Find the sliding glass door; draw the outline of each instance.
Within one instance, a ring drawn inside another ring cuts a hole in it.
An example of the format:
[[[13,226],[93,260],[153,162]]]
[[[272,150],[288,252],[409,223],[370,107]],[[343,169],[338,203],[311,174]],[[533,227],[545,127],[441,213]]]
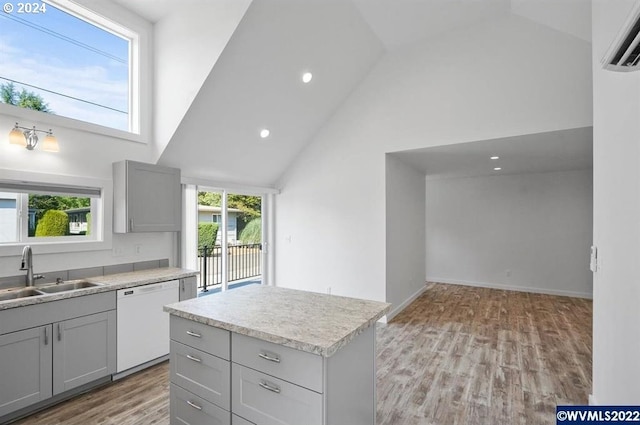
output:
[[[247,285],[266,283],[263,275],[265,259],[265,230],[263,210],[269,195],[231,192],[225,189],[216,189],[197,186],[195,190],[195,202],[188,199],[196,213],[186,211],[193,223],[186,223],[187,232],[194,232],[194,236],[183,238],[183,243],[197,245],[196,249],[191,251],[198,259],[188,258],[186,264],[196,264],[199,271],[198,290],[203,294],[219,292]]]

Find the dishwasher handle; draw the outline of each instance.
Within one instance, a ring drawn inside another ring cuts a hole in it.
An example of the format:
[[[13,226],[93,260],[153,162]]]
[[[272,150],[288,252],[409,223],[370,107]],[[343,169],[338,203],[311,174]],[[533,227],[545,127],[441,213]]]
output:
[[[167,290],[175,288],[177,292],[179,285],[179,280],[171,280],[173,281],[168,281],[152,284],[143,285],[135,287],[123,289],[117,291],[117,297],[120,298],[129,296],[134,295],[138,295],[150,293],[160,291]]]

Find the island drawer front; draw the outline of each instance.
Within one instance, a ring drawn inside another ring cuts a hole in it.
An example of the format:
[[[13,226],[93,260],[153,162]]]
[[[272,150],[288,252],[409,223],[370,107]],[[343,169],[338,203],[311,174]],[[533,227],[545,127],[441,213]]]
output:
[[[230,361],[230,332],[225,330],[213,327],[172,315],[171,314],[170,329],[170,335],[172,339],[205,352]]]
[[[170,386],[170,424],[173,425],[206,425],[231,425],[231,413],[195,395],[172,383]]]
[[[234,363],[232,363],[232,411],[246,419],[260,425],[321,425],[323,420],[323,395],[315,392]]]
[[[232,425],[256,425],[246,420],[245,419],[234,414],[232,414]]]
[[[232,333],[232,342],[233,362],[237,363],[320,393],[323,393],[323,360],[321,356],[287,347],[239,334]]]
[[[196,395],[227,410],[230,410],[230,362],[224,360],[188,346],[179,343],[171,340],[170,372],[171,376],[170,381],[174,383]]]

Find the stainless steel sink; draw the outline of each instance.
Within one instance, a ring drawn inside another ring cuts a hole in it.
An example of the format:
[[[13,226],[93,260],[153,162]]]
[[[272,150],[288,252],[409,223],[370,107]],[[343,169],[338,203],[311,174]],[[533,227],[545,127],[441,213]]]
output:
[[[55,293],[75,290],[93,287],[97,286],[101,286],[100,284],[83,281],[73,281],[64,283],[45,286],[37,288],[40,291],[49,294]]]
[[[0,301],[12,300],[21,298],[44,295],[43,293],[35,289],[31,288],[25,288],[23,289],[13,289],[4,291],[0,291]]]

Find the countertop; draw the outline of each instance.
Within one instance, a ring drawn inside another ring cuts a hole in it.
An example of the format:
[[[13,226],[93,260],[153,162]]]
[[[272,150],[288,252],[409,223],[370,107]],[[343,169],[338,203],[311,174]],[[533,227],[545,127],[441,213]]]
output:
[[[70,298],[111,291],[150,284],[165,281],[195,276],[199,273],[193,270],[170,267],[159,268],[87,278],[78,280],[101,284],[97,286],[51,294],[27,297],[4,301],[0,301],[0,310],[2,310]],[[46,286],[54,285],[56,284],[49,284],[47,285],[37,285],[33,287],[36,289]],[[3,290],[2,292],[6,292],[11,290]],[[14,289],[25,289],[23,287]]]
[[[164,311],[176,316],[208,325],[326,357],[331,356],[387,313],[392,305],[386,303],[261,285],[250,285],[236,289],[168,305],[164,307]]]

